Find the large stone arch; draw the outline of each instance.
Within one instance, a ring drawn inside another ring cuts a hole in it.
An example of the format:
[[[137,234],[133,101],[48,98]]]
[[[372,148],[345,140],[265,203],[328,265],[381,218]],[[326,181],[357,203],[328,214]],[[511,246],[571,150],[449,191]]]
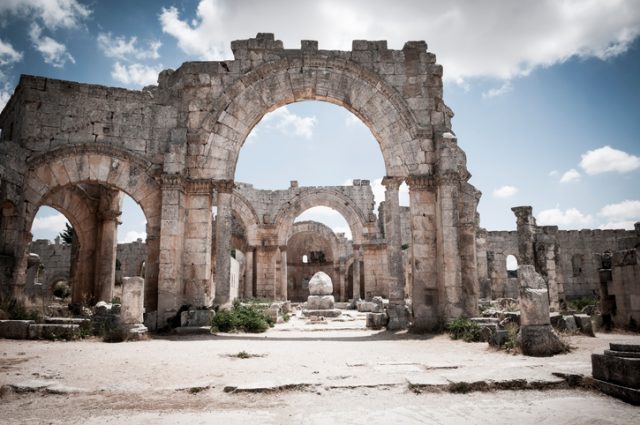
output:
[[[362,244],[367,238],[371,236],[367,227],[367,217],[364,212],[359,209],[350,198],[337,190],[329,188],[317,187],[319,188],[310,188],[297,193],[296,196],[281,206],[276,216],[274,221],[277,231],[279,245],[284,245],[290,237],[294,223],[295,218],[303,212],[313,207],[319,206],[323,206],[331,208],[339,212],[345,219],[350,227],[352,234],[352,238],[355,244]]]
[[[234,190],[232,194],[231,204],[233,213],[239,218],[245,228],[247,243],[254,246],[259,243],[258,236],[258,227],[260,223],[260,220],[255,210],[251,204],[241,193],[236,190]]]
[[[85,194],[76,185],[69,185],[62,187],[57,187],[46,194],[39,205],[52,207],[64,215],[70,222],[76,234],[76,246],[77,258],[71,258],[69,277],[72,284],[72,302],[80,303],[84,294],[91,287],[94,276],[94,265],[96,237],[94,229],[95,225],[96,209],[95,203],[88,202]]]
[[[198,171],[215,178],[233,179],[240,150],[250,132],[265,114],[287,104],[304,100],[316,100],[325,101],[344,107],[362,120],[378,142],[383,156],[387,175],[405,176],[426,162],[424,152],[420,155],[419,131],[414,114],[403,97],[382,78],[354,61],[335,57],[328,58],[326,54],[316,52],[299,58],[286,58],[264,64],[244,75],[227,90],[227,102],[217,106],[201,124],[202,136],[207,142],[204,149],[211,154],[201,157]]]
[[[160,229],[160,220],[161,190],[156,178],[157,168],[143,157],[121,149],[96,145],[78,145],[56,149],[30,159],[27,163],[28,169],[24,182],[24,192],[23,196],[25,208],[24,224],[25,234],[29,232],[38,207],[53,193],[65,188],[84,183],[94,184],[126,193],[141,207],[147,221],[147,232],[148,254],[145,281],[145,304],[149,312],[157,309],[158,293],[158,248]]]

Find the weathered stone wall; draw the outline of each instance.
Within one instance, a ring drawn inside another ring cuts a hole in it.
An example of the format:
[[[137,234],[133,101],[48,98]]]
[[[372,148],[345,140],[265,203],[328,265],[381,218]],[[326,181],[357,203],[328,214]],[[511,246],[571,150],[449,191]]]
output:
[[[600,230],[560,231],[554,226],[536,226],[534,237],[535,261],[539,269],[543,269],[548,273],[550,268],[553,268],[553,283],[556,289],[550,288],[550,292],[558,301],[597,296],[600,286],[598,270],[602,267],[599,255],[607,251],[612,252],[633,248],[640,242],[640,238],[635,231],[623,230]],[[508,276],[506,265],[507,255],[514,255],[519,262],[518,231],[490,231],[480,234],[476,241],[478,256],[478,282],[489,282],[491,291],[487,294],[487,287],[483,291],[483,296],[500,297],[513,297],[517,292],[516,281]]]
[[[141,239],[137,239],[136,241],[128,243],[119,243],[117,246],[117,253],[116,257],[120,264],[120,273],[122,277],[130,277],[139,276],[144,278],[143,269],[143,265],[147,258],[147,244]]]
[[[72,247],[69,244],[61,243],[58,239],[55,243],[45,239],[39,239],[31,243],[30,247],[30,251],[38,255],[42,264],[44,274],[40,277],[42,283],[48,291],[53,290],[52,286],[58,281],[63,280],[70,283],[70,271]],[[25,288],[25,292],[31,296],[38,295],[40,289],[34,287],[34,281],[29,281]]]
[[[405,276],[413,276],[414,316],[429,315],[428,320],[415,320],[418,328],[434,327],[435,319],[471,313],[476,302],[474,253],[468,249],[475,239],[474,213],[478,193],[467,183],[466,159],[451,130],[452,111],[443,103],[442,70],[424,41],[407,42],[401,50],[389,50],[385,41],[353,41],[352,51],[322,51],[315,41],[302,41],[299,49],[287,49],[271,34],[259,34],[253,39],[232,41],[233,61],[189,62],[160,74],[157,86],[135,91],[25,76],[0,116],[0,199],[3,210],[0,233],[6,236],[1,260],[10,270],[10,276],[2,276],[2,292],[19,298],[23,287],[31,223],[37,210],[51,192],[90,182],[101,190],[126,192],[141,205],[147,220],[148,255],[145,270],[145,307],[148,313],[157,310],[160,327],[183,304],[210,303],[214,294],[220,303],[229,302],[229,255],[233,208],[241,206],[242,189],[233,191],[236,162],[248,134],[267,112],[292,102],[316,99],[346,107],[364,122],[378,141],[384,159],[386,200],[392,203],[384,225],[388,234],[385,249],[380,249],[381,240],[372,210],[373,200],[368,184],[359,182],[345,188],[293,188],[269,196],[291,202],[283,210],[254,211],[245,204],[241,214],[256,267],[257,296],[286,297],[286,243],[296,214],[310,207],[323,204],[339,210],[352,228],[355,243],[361,246],[366,286],[389,293],[391,308],[403,312]],[[411,273],[405,273],[402,257],[401,213],[397,203],[398,185],[406,179],[411,191]],[[105,216],[96,212],[96,252],[103,253],[115,248],[115,241],[110,241],[115,209]],[[95,263],[96,279],[102,279],[115,254]],[[213,231],[209,214],[214,204],[218,209],[215,246],[211,245]],[[95,297],[103,297],[111,289],[106,284],[92,290]],[[214,252],[217,274],[212,274]]]

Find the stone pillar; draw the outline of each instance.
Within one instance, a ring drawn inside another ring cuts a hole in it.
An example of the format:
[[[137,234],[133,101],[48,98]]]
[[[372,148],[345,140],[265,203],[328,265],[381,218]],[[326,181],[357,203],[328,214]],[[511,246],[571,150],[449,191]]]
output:
[[[254,296],[253,291],[253,267],[254,257],[253,252],[254,248],[250,246],[245,254],[245,284],[243,297],[246,299],[252,298]]]
[[[186,182],[185,225],[183,255],[183,270],[182,274],[184,283],[185,303],[196,306],[208,306],[212,304],[213,300],[211,239],[212,239],[212,185],[210,180],[190,180]]]
[[[228,303],[230,294],[230,256],[232,217],[232,207],[231,203],[232,199],[233,181],[229,180],[219,180],[215,184],[217,195],[216,243],[216,280],[215,303],[221,305]]]
[[[545,281],[535,270],[534,265],[520,265],[518,271],[518,279],[520,290],[519,302],[521,311],[520,322],[520,342],[523,354],[531,356],[550,356],[561,352],[564,347],[550,324],[548,293]]]
[[[256,292],[255,296],[264,298],[275,299],[276,297],[277,276],[276,275],[277,245],[265,245],[256,248],[255,262],[257,267],[256,272]]]
[[[409,186],[411,225],[411,242],[410,246],[412,275],[412,289],[413,329],[420,332],[436,330],[439,326],[440,310],[440,292],[438,286],[438,272],[436,262],[436,249],[437,221],[435,183],[433,176],[423,175],[419,176],[411,176],[406,180]]]
[[[536,222],[532,214],[532,206],[520,206],[511,208],[517,219],[517,224],[519,257],[519,265],[535,265],[535,258],[534,247]]]
[[[401,245],[402,245],[401,236],[400,210],[399,203],[399,187],[402,182],[402,178],[385,176],[381,182],[385,187],[384,221],[385,237],[387,242],[388,262],[388,270],[391,278],[389,281],[389,304],[388,308],[389,320],[387,327],[388,330],[395,330],[407,328],[408,322],[405,312],[404,285],[405,287]]]
[[[117,232],[118,218],[121,214],[120,208],[121,200],[121,195],[119,191],[100,186],[100,198],[98,212],[98,233],[96,254],[95,283],[95,289],[96,301],[103,301],[110,303],[113,296],[113,289],[115,281],[115,271],[117,247]]]
[[[279,281],[280,289],[280,295],[282,300],[285,301],[288,299],[287,286],[288,278],[287,273],[287,248],[285,244],[284,246],[280,246],[280,283]]]
[[[133,325],[143,323],[143,305],[144,279],[140,277],[124,277],[122,285],[122,295],[121,320],[124,325]]]
[[[185,204],[186,200],[181,175],[165,174],[162,177],[162,198],[159,252],[158,297],[158,307],[157,326],[161,328],[166,325],[166,320],[176,314],[183,301],[182,257],[183,249]]]
[[[344,265],[344,261],[340,261],[335,267],[336,273],[338,277],[338,283],[340,296],[339,300],[343,302],[347,301],[348,297],[346,293],[346,283]]]
[[[354,259],[353,266],[353,271],[352,275],[353,279],[353,300],[356,301],[360,299],[360,272],[361,274],[360,267],[360,245],[355,245],[354,243],[353,248],[353,255]]]
[[[454,319],[463,315],[463,297],[459,243],[459,219],[458,212],[460,177],[457,173],[449,171],[437,176],[437,212],[439,216],[437,238],[437,246],[438,276],[441,282],[440,288],[443,297],[441,301],[445,319]]]
[[[147,255],[145,262],[144,291],[144,307],[146,313],[157,311],[158,305],[158,289],[159,267],[159,258],[160,246],[159,229],[156,228],[152,229],[147,226],[147,237],[146,239]]]
[[[477,267],[476,246],[476,232],[479,222],[479,217],[476,212],[477,208],[477,204],[480,199],[480,192],[476,190],[472,185],[464,182],[459,205],[459,239],[458,241],[459,245],[461,268],[461,280],[463,299],[463,314],[468,317],[476,316],[479,314],[478,303],[480,290]]]

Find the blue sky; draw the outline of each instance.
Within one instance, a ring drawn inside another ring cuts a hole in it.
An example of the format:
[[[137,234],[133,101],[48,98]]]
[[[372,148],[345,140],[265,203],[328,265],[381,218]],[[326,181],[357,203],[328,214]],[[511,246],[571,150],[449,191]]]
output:
[[[320,48],[349,50],[353,39],[387,39],[390,48],[400,49],[406,40],[426,40],[445,72],[445,101],[454,111],[453,129],[466,153],[473,184],[484,193],[479,208],[482,226],[490,230],[515,229],[515,220],[509,208],[515,205],[532,205],[539,224],[558,224],[562,229],[614,227],[630,228],[640,217],[640,118],[640,4],[636,1],[436,1],[407,1],[394,3],[392,9],[386,1],[214,1],[163,1],[5,0],[0,3],[0,104],[5,103],[22,73],[137,89],[155,82],[159,70],[178,67],[183,61],[231,59],[230,40],[253,37],[258,32],[273,32],[289,48],[297,48],[301,39],[318,39]],[[291,179],[303,185],[341,185],[353,178],[370,179],[377,197],[384,196],[378,180],[385,174],[380,150],[367,128],[344,109],[321,102],[300,102],[272,112],[256,127],[241,152],[236,178],[262,188],[287,188]],[[119,240],[131,240],[144,234],[144,218],[134,202],[126,198]],[[34,238],[53,237],[65,221],[54,210],[42,208],[33,227]],[[349,231],[338,213],[320,208],[300,218],[317,218],[339,231]],[[409,203],[405,191],[401,202]]]

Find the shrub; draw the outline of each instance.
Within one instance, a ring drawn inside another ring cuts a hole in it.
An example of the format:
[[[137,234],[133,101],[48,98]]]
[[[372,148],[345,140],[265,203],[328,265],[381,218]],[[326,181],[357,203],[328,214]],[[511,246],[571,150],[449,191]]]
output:
[[[455,340],[461,339],[466,342],[480,342],[481,340],[480,328],[477,323],[465,318],[459,318],[450,322],[447,326],[447,330],[451,338]]]
[[[218,312],[213,318],[211,328],[212,332],[234,332],[238,331],[250,333],[258,333],[265,332],[269,327],[273,326],[273,322],[269,316],[265,313],[263,308],[252,304],[246,305],[236,301],[233,305],[232,309]]]
[[[583,308],[587,306],[593,306],[597,305],[597,299],[590,297],[581,297],[568,301],[567,304],[568,309],[579,311],[582,311]]]

